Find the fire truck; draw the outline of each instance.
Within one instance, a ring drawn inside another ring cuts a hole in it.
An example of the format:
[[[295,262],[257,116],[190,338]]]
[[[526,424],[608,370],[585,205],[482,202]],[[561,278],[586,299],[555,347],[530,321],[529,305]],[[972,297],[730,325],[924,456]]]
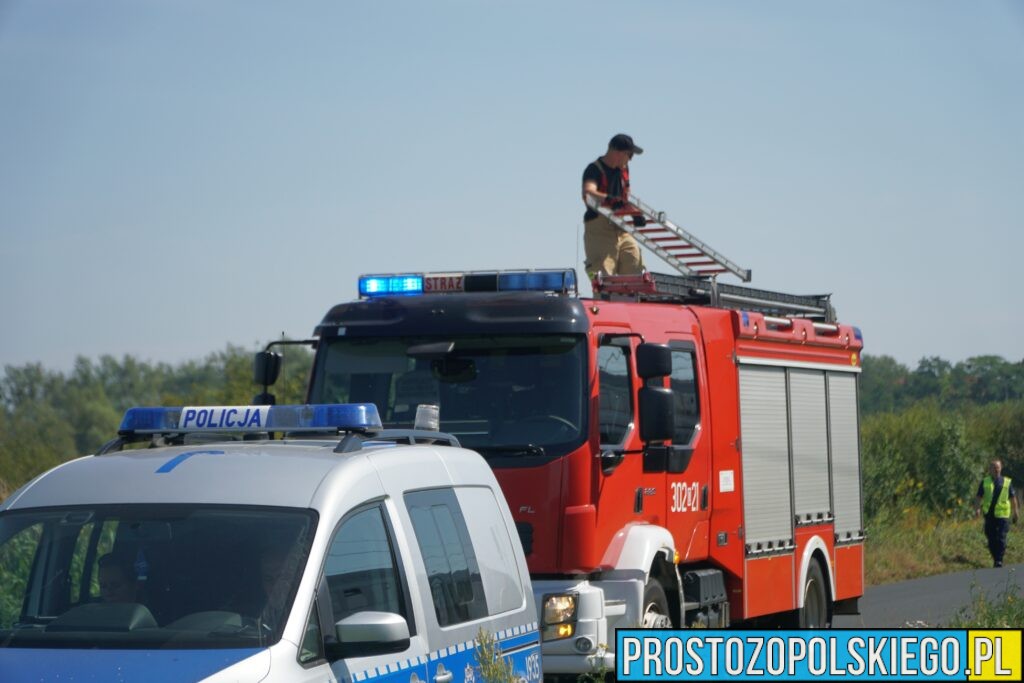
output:
[[[511,509],[526,555],[540,614],[545,674],[571,674],[614,665],[615,627],[724,627],[739,621],[761,626],[827,627],[835,613],[855,613],[863,589],[864,540],[859,449],[858,380],[863,342],[859,328],[838,322],[828,296],[797,296],[723,283],[700,272],[596,278],[593,298],[580,297],[573,269],[372,275],[359,278],[359,299],[332,307],[314,331],[316,351],[308,393],[309,403],[374,403],[386,427],[412,429],[419,406],[437,406],[441,429],[484,456],[494,470]],[[266,402],[281,358],[269,348],[256,357],[256,376]]]

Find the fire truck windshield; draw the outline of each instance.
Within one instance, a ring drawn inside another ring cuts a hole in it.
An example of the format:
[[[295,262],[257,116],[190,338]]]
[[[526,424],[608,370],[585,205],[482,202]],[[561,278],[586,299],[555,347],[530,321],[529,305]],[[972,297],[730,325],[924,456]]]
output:
[[[439,405],[441,431],[456,435],[464,446],[480,451],[485,457],[561,456],[582,444],[587,432],[584,394],[586,383],[584,337],[568,335],[481,335],[449,337],[338,337],[323,341],[314,372],[310,401],[376,403],[385,428],[412,428],[418,404]]]

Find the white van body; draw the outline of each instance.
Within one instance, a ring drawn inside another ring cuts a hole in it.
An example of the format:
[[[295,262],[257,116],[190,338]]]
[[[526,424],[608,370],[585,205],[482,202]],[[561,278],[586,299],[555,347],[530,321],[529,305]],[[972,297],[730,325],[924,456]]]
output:
[[[474,683],[481,680],[477,644],[481,630],[492,637],[518,680],[541,680],[538,621],[527,567],[512,517],[490,468],[478,454],[452,445],[367,442],[341,453],[336,438],[300,440],[220,442],[113,452],[68,462],[31,481],[0,506],[0,681],[209,681]],[[102,592],[118,586],[127,592],[121,602]],[[260,612],[243,607],[250,596]],[[99,567],[121,563],[120,573]]]

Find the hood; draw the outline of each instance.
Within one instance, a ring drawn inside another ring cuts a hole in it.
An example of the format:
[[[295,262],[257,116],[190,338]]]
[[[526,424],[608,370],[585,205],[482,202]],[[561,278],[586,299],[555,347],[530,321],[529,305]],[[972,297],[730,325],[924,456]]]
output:
[[[247,680],[258,681],[267,674],[269,666],[269,652],[259,649],[133,650],[0,648],[0,681],[31,681],[35,683],[181,683],[185,681],[199,681],[247,659]]]

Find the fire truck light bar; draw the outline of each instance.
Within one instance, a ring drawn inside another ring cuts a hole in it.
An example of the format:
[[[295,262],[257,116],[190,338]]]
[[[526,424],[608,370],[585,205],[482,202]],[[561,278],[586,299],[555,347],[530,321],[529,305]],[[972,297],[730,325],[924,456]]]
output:
[[[424,278],[420,275],[385,275],[381,276],[363,276],[359,278],[359,296],[366,297],[388,295],[399,295],[422,294],[424,286]]]
[[[119,433],[185,433],[209,431],[224,432],[265,432],[269,431],[310,432],[331,430],[344,431],[378,431],[383,427],[375,404],[320,404],[316,405],[175,407],[138,407],[127,410],[121,424]]]
[[[385,296],[447,293],[517,291],[533,291],[559,293],[577,292],[577,282],[575,270],[571,269],[551,270],[524,270],[469,272],[423,273],[373,275],[364,275],[359,278],[359,292],[361,297],[366,298]]]

